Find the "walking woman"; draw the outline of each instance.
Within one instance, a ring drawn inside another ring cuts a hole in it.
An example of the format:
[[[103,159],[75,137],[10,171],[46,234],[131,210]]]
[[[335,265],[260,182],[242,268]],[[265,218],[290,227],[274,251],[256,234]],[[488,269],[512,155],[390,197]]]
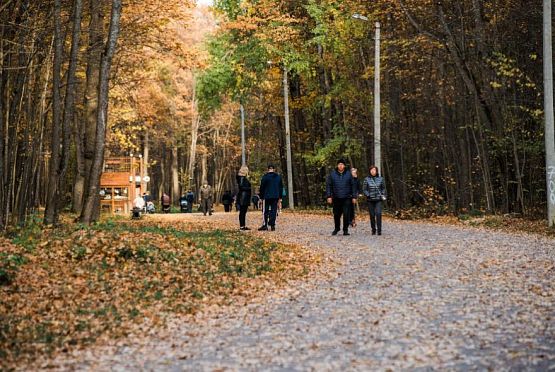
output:
[[[250,230],[246,225],[246,214],[251,201],[251,182],[247,179],[249,171],[248,167],[243,165],[240,169],[237,176],[238,190],[239,188],[236,198],[237,205],[239,206],[239,216],[240,230]]]
[[[375,166],[371,166],[369,169],[369,176],[365,178],[363,185],[363,192],[367,199],[371,223],[372,235],[382,235],[382,205],[386,198],[386,191],[384,179],[379,176],[379,169]]]
[[[360,185],[358,180],[357,169],[358,168],[351,168],[351,173],[353,180],[355,188],[355,195],[358,197],[360,190]],[[350,226],[352,227],[356,227],[357,223],[356,222],[355,210],[357,205],[358,204],[354,203],[351,205],[350,216]]]

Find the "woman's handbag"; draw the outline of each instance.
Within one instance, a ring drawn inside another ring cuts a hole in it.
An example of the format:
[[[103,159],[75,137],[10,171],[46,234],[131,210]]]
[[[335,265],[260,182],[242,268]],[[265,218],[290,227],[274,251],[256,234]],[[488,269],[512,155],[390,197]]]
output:
[[[382,201],[386,201],[387,200],[386,196],[382,194],[380,189],[376,183],[374,179],[375,178],[371,178],[371,179],[374,184],[374,185],[378,191],[380,198]]]

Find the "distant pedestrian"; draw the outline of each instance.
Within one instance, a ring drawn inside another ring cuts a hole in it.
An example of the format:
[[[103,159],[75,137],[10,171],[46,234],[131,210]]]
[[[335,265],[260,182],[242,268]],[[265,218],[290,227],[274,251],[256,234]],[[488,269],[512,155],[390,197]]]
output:
[[[258,194],[254,194],[251,199],[253,206],[255,210],[259,210],[259,208],[260,198]]]
[[[212,215],[212,209],[213,193],[212,189],[210,185],[209,186],[206,180],[205,180],[200,190],[200,194],[202,210],[204,215],[206,216],[206,214]]]
[[[240,169],[236,178],[238,186],[237,203],[239,206],[239,216],[240,230],[250,230],[246,225],[246,215],[250,204],[251,194],[251,184],[247,177],[249,172],[248,167],[243,165]]]
[[[192,213],[192,209],[195,199],[195,194],[189,189],[186,194],[186,196],[188,204],[188,213]]]
[[[341,218],[343,215],[343,235],[349,235],[350,211],[352,206],[356,201],[357,196],[355,187],[355,183],[350,171],[346,170],[346,164],[345,160],[341,159],[337,162],[337,167],[330,174],[327,179],[326,186],[326,190],[327,202],[333,206],[333,211],[335,228],[331,235],[337,235],[340,230],[341,224]]]
[[[358,196],[360,192],[360,186],[358,178],[357,169],[358,168],[351,168],[351,175],[352,175],[355,186],[355,194],[358,199]],[[356,199],[353,204],[352,203],[349,216],[350,218],[350,224],[348,224],[352,227],[356,227],[356,215],[355,211],[357,204]]]
[[[269,228],[273,231],[275,231],[275,226],[278,207],[281,202],[281,193],[283,189],[283,183],[282,178],[279,174],[275,172],[275,168],[273,164],[268,164],[268,171],[262,178],[259,190],[260,190],[260,198],[263,202],[264,210],[264,221],[262,226],[257,230],[261,231],[265,231]]]
[[[171,200],[170,196],[166,193],[163,193],[162,197],[161,198],[162,211],[165,213],[170,213],[171,209]]]
[[[230,190],[226,190],[223,194],[221,200],[224,207],[225,212],[227,213],[231,211],[233,202],[233,197]]]
[[[365,178],[363,186],[363,192],[367,199],[371,223],[372,235],[382,235],[382,205],[386,198],[386,188],[384,179],[379,174],[379,169],[375,166],[371,166],[369,169],[369,176]]]

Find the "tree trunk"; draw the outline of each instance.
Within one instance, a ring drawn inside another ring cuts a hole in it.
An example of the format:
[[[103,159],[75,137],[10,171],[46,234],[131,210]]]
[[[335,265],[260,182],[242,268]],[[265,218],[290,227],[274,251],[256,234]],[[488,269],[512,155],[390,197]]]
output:
[[[78,62],[78,56],[80,40],[82,11],[82,0],[74,0],[73,19],[72,41],[69,65],[67,75],[67,81],[64,107],[63,128],[63,135],[62,154],[60,168],[59,189],[64,195],[65,183],[65,177],[68,165],[70,148],[70,136],[71,132],[70,128],[72,128],[74,123],[76,80],[76,73]],[[64,198],[59,198],[59,204]]]
[[[61,121],[61,98],[60,94],[61,80],[61,69],[63,53],[63,48],[61,30],[61,0],[55,0],[54,23],[54,53],[53,76],[52,123],[51,154],[48,181],[48,189],[44,221],[47,225],[57,223],[58,215],[57,205],[59,197],[59,176],[60,154],[60,147],[61,143],[60,139]]]
[[[81,217],[82,222],[89,224],[93,221],[94,211],[98,204],[99,200],[100,177],[102,172],[102,165],[104,160],[105,140],[107,121],[109,97],[108,98],[110,76],[112,61],[115,52],[120,29],[120,23],[122,4],[122,0],[112,0],[112,5],[111,18],[107,42],[105,47],[105,51],[102,57],[99,80],[99,86],[97,118],[97,124],[94,159],[91,170],[89,187],[86,200]]]
[[[87,55],[86,82],[84,97],[84,118],[78,123],[79,143],[80,144],[76,145],[78,162],[78,166],[76,180],[83,183],[82,190],[80,186],[74,188],[74,200],[81,199],[79,203],[76,202],[76,212],[82,213],[82,207],[86,198],[86,194],[89,189],[89,183],[91,171],[95,150],[97,120],[98,98],[98,88],[100,71],[100,67],[103,45],[103,22],[104,16],[102,2],[95,0],[89,0],[90,21],[89,24],[89,37]],[[98,207],[93,214],[98,215]]]
[[[177,144],[173,142],[171,150],[171,190],[172,200],[174,205],[178,205],[178,201],[180,196],[179,182],[178,163],[178,151]]]

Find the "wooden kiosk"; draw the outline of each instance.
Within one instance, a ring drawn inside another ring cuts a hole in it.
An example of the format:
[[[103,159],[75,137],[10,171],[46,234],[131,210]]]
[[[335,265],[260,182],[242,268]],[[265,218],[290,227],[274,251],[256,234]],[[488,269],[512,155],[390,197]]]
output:
[[[100,195],[101,211],[116,214],[128,214],[131,212],[133,200],[139,195],[143,195],[146,191],[148,178],[145,174],[145,169],[143,160],[141,155],[137,158],[132,155],[129,157],[116,157],[106,158],[104,162],[100,183]]]

